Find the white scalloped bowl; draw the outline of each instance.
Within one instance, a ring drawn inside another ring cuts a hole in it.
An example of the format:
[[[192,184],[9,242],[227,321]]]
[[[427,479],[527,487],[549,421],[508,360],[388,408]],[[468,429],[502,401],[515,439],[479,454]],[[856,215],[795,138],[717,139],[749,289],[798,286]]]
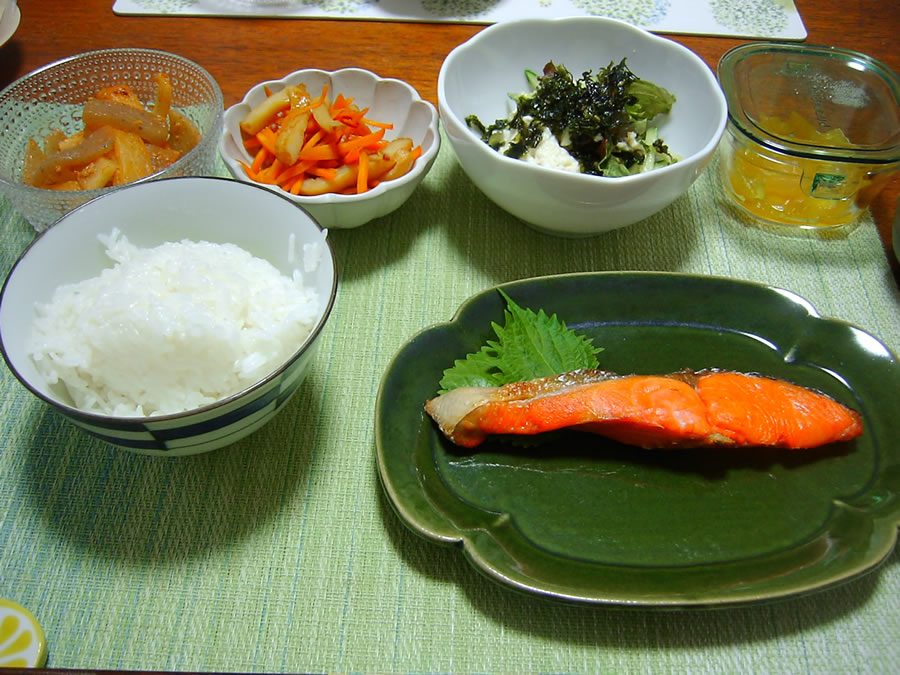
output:
[[[714,73],[695,53],[677,43],[618,20],[600,17],[578,17],[555,19],[525,19],[491,25],[451,51],[441,66],[438,83],[438,102],[443,128],[464,172],[483,193],[503,209],[541,231],[560,236],[590,236],[638,222],[663,209],[686,192],[706,167],[721,139],[727,119],[727,105]],[[540,71],[549,60],[565,66],[575,75],[587,70],[594,71],[625,58],[634,75],[669,89],[678,98],[670,113],[655,120],[668,147],[681,158],[677,163],[642,174],[612,178],[566,172],[507,157],[490,148],[465,123],[466,116],[476,114],[486,125],[510,112],[508,94],[527,90],[524,69]]]
[[[219,146],[220,153],[231,174],[237,179],[256,184],[246,173],[239,160],[249,163],[253,160],[243,148],[239,123],[252,107],[266,98],[266,89],[278,91],[289,85],[304,83],[313,96],[318,95],[326,83],[331,96],[342,94],[346,97],[352,97],[361,108],[369,108],[368,117],[394,126],[384,134],[387,140],[400,137],[411,138],[414,144],[422,146],[422,153],[408,173],[399,178],[381,183],[361,195],[329,194],[313,196],[293,195],[276,186],[264,186],[303,206],[325,228],[354,228],[392,212],[404,204],[431,168],[440,147],[438,112],[431,103],[422,99],[414,88],[401,80],[380,77],[369,71],[353,67],[330,72],[314,69],[298,70],[281,79],[260,83],[249,90],[242,101],[226,110],[224,128]]]

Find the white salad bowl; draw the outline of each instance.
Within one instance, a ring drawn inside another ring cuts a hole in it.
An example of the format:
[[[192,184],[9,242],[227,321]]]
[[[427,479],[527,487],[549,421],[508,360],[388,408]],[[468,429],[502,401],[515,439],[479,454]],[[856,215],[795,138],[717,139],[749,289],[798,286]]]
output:
[[[137,453],[164,456],[196,454],[229,445],[265,425],[287,403],[305,377],[317,351],[321,334],[336,299],[337,275],[333,252],[323,230],[301,207],[266,189],[224,178],[180,177],[134,184],[103,195],[74,209],[33,241],[11,270],[0,293],[0,348],[11,371],[27,389],[85,431],[105,441]],[[301,344],[286,346],[291,357],[256,382],[235,394],[186,412],[145,417],[117,416],[88,412],[76,407],[64,386],[49,384],[38,370],[27,346],[34,322],[36,304],[47,304],[59,286],[93,278],[114,265],[99,238],[108,235],[117,227],[131,244],[144,248],[185,240],[235,244],[254,256],[269,262],[284,275],[301,275],[303,285],[317,294],[317,314],[311,332]]]
[[[332,99],[339,94],[352,98],[360,108],[368,108],[367,118],[394,125],[384,134],[386,140],[403,137],[409,138],[422,148],[422,153],[408,173],[398,178],[380,183],[363,194],[326,194],[313,196],[293,195],[277,186],[265,186],[301,205],[325,228],[354,228],[392,212],[405,203],[433,165],[440,146],[438,112],[431,103],[422,99],[414,88],[401,80],[380,77],[364,69],[348,68],[330,72],[314,69],[297,70],[281,79],[260,83],[249,90],[241,102],[225,110],[225,123],[219,146],[220,153],[231,174],[240,181],[253,182],[240,162],[251,163],[253,159],[243,147],[240,122],[253,107],[267,97],[266,91],[277,92],[290,85],[305,84],[312,96],[318,96],[325,85]]]
[[[554,19],[527,19],[493,24],[450,52],[441,66],[438,83],[439,110],[446,135],[465,173],[485,195],[505,210],[541,231],[564,236],[589,236],[632,224],[660,211],[688,190],[712,157],[726,127],[727,103],[711,69],[692,50],[619,20],[597,17]],[[504,156],[487,145],[466,123],[466,116],[475,115],[486,125],[508,116],[514,105],[509,96],[529,90],[524,73],[527,68],[540,73],[548,61],[565,67],[576,77],[588,70],[595,72],[622,59],[636,76],[669,90],[677,99],[670,112],[652,120],[669,149],[680,161],[645,173],[622,177],[600,177],[545,167]]]

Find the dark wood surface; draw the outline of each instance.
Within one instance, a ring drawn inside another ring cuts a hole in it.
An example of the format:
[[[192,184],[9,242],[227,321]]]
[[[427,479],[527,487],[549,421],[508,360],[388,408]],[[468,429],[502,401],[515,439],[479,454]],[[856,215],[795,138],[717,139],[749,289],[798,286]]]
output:
[[[91,49],[131,46],[156,48],[180,54],[205,66],[219,82],[227,107],[240,100],[247,89],[263,79],[277,78],[299,68],[314,67],[329,70],[351,66],[364,67],[381,75],[407,80],[427,99],[436,104],[437,75],[446,53],[484,27],[475,25],[376,22],[372,21],[161,17],[119,17],[112,12],[113,0],[18,0],[23,17],[16,33],[0,50],[0,89],[19,77],[52,61]],[[900,3],[890,0],[795,0],[808,31],[807,42],[856,49],[882,61],[896,71],[900,71]],[[895,177],[871,207],[896,279],[900,279],[899,267],[890,249],[891,228],[900,192],[900,177]],[[744,41],[738,39],[669,35],[698,53],[713,69],[723,53]]]
[[[91,49],[131,46],[156,48],[184,55],[206,67],[220,84],[227,107],[240,100],[249,88],[263,79],[276,79],[298,68],[313,67],[329,70],[352,66],[363,67],[384,76],[407,80],[428,100],[437,103],[437,76],[445,54],[483,28],[479,25],[333,20],[116,16],[112,10],[114,0],[18,0],[23,17],[16,33],[0,50],[0,87],[5,87],[19,77],[52,61]],[[900,73],[900,3],[880,0],[795,0],[808,32],[807,42],[856,49],[880,60]],[[872,205],[872,211],[896,279],[900,279],[900,268],[891,251],[891,231],[900,191],[900,176],[896,176]],[[745,40],[711,37],[668,35],[698,53],[713,69],[724,52]]]

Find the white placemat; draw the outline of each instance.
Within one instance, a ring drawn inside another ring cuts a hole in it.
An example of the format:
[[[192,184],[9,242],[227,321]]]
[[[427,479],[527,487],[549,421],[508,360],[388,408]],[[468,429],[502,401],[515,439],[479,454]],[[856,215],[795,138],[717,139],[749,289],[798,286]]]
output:
[[[626,2],[618,0],[229,0],[115,0],[113,10],[118,15],[234,16],[300,18],[357,19],[435,22],[490,23],[526,17],[548,18],[578,15],[597,15],[622,19],[655,32],[791,40],[804,40],[808,34],[793,0],[633,0]]]

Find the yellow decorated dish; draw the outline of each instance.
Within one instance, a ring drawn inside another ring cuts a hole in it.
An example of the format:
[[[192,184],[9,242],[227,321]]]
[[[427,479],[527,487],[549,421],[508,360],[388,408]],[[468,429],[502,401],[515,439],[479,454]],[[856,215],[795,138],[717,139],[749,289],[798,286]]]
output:
[[[23,607],[9,600],[0,599],[0,667],[17,668],[42,667],[46,664],[47,654],[46,642],[43,631],[34,616]]]

